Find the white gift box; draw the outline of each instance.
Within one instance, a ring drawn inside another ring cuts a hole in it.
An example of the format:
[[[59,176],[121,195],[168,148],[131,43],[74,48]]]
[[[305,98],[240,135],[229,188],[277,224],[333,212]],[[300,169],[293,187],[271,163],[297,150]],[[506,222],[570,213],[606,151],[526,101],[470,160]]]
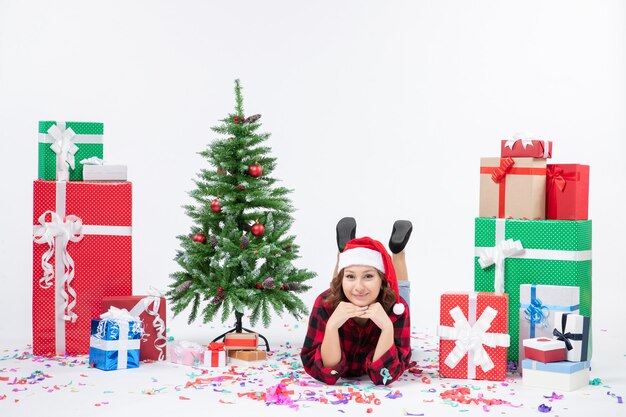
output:
[[[520,289],[519,334],[519,359],[520,363],[525,357],[524,352],[523,340],[541,337],[552,338],[553,329],[555,328],[554,317],[557,312],[578,313],[580,308],[580,288],[575,286],[541,285],[521,284]]]
[[[227,362],[227,354],[226,350],[205,350],[204,355],[204,367],[219,367],[226,366]]]
[[[557,337],[562,340],[567,339],[566,345],[567,349],[567,361],[578,362],[583,362],[589,360],[590,318],[576,314],[560,313],[556,313],[554,319],[555,319],[553,333]]]
[[[526,359],[522,361],[522,377],[524,385],[550,389],[553,391],[572,391],[588,385],[590,378],[590,362],[572,362],[564,361],[560,362],[546,363]]]
[[[83,167],[83,181],[127,181],[127,165],[93,165],[85,164]]]

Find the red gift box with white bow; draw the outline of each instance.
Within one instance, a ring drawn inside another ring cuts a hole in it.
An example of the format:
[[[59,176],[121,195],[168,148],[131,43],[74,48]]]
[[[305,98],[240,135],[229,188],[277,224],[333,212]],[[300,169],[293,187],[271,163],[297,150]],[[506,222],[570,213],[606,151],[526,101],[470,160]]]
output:
[[[74,354],[85,354],[89,352],[91,320],[100,316],[102,298],[109,296],[132,295],[132,186],[130,182],[116,183],[104,183],[73,181],[68,182],[36,180],[34,184],[33,273],[33,303],[32,307],[33,351],[35,355]]]
[[[507,349],[510,343],[510,337],[507,332],[508,328],[508,294],[465,292],[449,292],[441,295],[439,336],[440,340],[439,369],[441,377],[467,379],[501,381],[505,379],[507,368]]]
[[[102,301],[102,312],[108,311],[111,306],[127,309],[131,315],[138,317],[142,322],[144,331],[140,345],[140,361],[151,360],[155,361],[160,360],[166,360],[166,299],[159,294],[155,293],[151,295],[104,297]]]

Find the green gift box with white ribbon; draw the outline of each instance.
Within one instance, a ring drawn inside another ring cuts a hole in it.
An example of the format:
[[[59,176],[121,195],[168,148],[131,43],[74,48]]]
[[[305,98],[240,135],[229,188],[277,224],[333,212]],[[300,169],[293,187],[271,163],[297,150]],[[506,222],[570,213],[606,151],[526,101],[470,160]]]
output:
[[[45,180],[66,180],[83,181],[83,166],[79,161],[92,157],[103,158],[103,123],[93,122],[84,122],[40,121],[38,131],[39,140],[38,147],[38,178]]]
[[[511,347],[519,344],[519,325],[520,285],[525,284],[576,286],[580,288],[580,314],[591,317],[592,297],[592,220],[574,221],[552,220],[530,220],[483,218],[475,218],[475,251],[474,290],[478,292],[506,292],[509,296],[509,333],[511,337]],[[518,349],[508,349],[508,359],[518,361]]]

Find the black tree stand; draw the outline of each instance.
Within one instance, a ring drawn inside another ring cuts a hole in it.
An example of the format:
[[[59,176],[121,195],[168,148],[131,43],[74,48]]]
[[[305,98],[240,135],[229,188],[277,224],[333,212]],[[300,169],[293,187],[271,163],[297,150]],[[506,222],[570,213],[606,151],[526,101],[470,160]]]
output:
[[[235,327],[227,331],[214,339],[213,342],[215,342],[219,340],[223,340],[227,334],[235,332],[236,333],[243,333],[243,331],[250,333],[257,333],[259,338],[261,338],[265,343],[266,351],[270,352],[270,347],[266,337],[261,334],[248,329],[242,326],[242,321],[243,313],[235,311],[235,315],[236,319]]]

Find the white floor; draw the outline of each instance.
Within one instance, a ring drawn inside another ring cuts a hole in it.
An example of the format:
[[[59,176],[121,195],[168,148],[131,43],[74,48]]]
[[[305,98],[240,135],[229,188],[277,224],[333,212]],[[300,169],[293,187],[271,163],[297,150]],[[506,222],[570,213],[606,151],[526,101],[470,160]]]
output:
[[[553,399],[553,390],[524,387],[519,376],[512,374],[504,383],[442,379],[437,376],[437,342],[428,328],[413,331],[414,357],[422,374],[407,373],[390,387],[375,388],[367,380],[347,381],[341,386],[328,386],[320,384],[303,373],[298,354],[304,330],[302,323],[270,329],[269,337],[273,351],[267,361],[247,362],[232,360],[226,368],[201,369],[172,364],[168,362],[142,364],[138,369],[105,372],[87,367],[87,357],[46,359],[31,357],[26,342],[15,350],[14,346],[0,346],[0,416],[44,416],[152,415],[203,416],[212,415],[312,415],[369,414],[434,416],[459,412],[466,415],[501,414],[527,416],[538,412],[538,406],[542,404],[552,407],[551,416],[622,415],[626,414],[626,404],[619,403],[619,397],[626,397],[626,349],[616,329],[599,329],[594,335],[594,354],[591,377],[602,380],[600,385],[590,385],[573,392],[555,392],[562,399]],[[470,387],[469,397],[507,402],[499,405],[451,403],[440,398],[444,391],[464,386]],[[207,334],[207,328],[200,326],[192,334]],[[211,334],[221,330],[212,328]]]

